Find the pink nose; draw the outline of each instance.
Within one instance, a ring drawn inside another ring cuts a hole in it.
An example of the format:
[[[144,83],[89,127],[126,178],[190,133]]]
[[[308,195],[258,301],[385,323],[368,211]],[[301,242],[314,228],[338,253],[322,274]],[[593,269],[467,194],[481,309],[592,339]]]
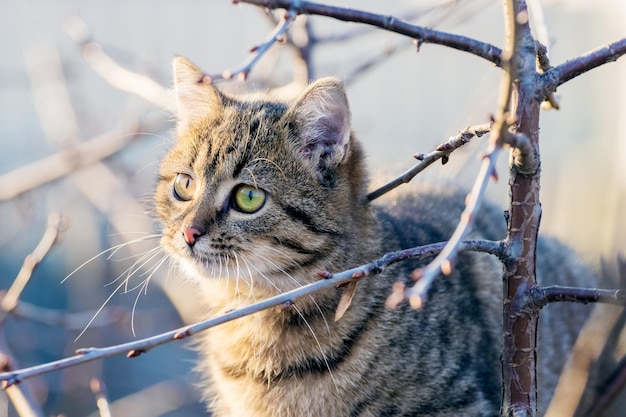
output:
[[[194,226],[183,226],[181,229],[184,238],[189,247],[193,247],[199,237],[205,233],[199,228]]]

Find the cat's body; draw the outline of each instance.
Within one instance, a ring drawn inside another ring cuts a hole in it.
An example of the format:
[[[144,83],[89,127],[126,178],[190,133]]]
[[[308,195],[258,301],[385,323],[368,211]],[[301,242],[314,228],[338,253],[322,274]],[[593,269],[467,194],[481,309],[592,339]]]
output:
[[[449,239],[462,209],[463,195],[435,189],[390,202],[385,210],[374,207],[366,201],[367,178],[361,148],[350,132],[350,115],[341,83],[328,78],[313,84],[294,105],[256,101],[235,101],[217,92],[197,67],[181,57],[174,64],[179,114],[178,143],[163,161],[157,193],[157,209],[164,222],[162,243],[198,284],[199,294],[214,316],[317,280],[319,271],[338,272],[373,260],[390,251]],[[414,261],[398,264],[380,275],[359,281],[352,305],[338,322],[333,320],[342,290],[334,288],[297,300],[290,308],[274,308],[213,328],[200,337],[201,368],[207,376],[205,391],[215,416],[495,416],[499,413],[501,328],[501,264],[490,255],[462,254],[452,275],[436,279],[424,308],[416,312],[406,304],[393,311],[384,307],[394,281],[407,278],[417,265]],[[505,236],[504,218],[501,212],[487,206],[479,215],[472,237],[498,240]],[[550,352],[540,352],[540,389],[549,393],[555,381],[554,343],[545,335]],[[547,258],[551,252],[570,258],[553,242],[542,243]],[[558,336],[558,343],[570,344],[576,327]],[[553,367],[542,380],[543,355]]]

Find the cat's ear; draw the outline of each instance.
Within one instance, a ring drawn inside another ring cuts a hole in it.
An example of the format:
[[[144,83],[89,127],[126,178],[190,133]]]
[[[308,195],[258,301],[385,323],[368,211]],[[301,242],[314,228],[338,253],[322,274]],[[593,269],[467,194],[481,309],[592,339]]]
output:
[[[318,171],[318,176],[323,177],[327,168],[338,165],[345,160],[349,153],[349,147],[351,130],[349,106],[343,85],[340,80],[333,78],[324,78],[312,83],[291,108],[288,114],[294,130],[292,139],[296,141],[296,146],[301,155],[312,162]]]
[[[222,107],[222,100],[221,95],[214,86],[209,77],[205,76],[201,69],[187,59],[179,56],[174,59],[173,64],[173,71],[175,92],[177,107],[178,129],[179,133],[184,132],[189,125],[202,120],[206,118],[209,114],[218,112]]]

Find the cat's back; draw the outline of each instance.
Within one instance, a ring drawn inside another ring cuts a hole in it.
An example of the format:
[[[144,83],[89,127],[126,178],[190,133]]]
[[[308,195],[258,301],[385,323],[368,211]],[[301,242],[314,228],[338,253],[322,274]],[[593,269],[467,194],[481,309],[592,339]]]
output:
[[[398,391],[407,393],[403,403],[416,407],[411,415],[453,415],[463,409],[460,415],[490,416],[498,414],[500,395],[500,375],[499,364],[501,329],[501,266],[497,258],[487,254],[465,253],[460,255],[452,274],[437,278],[429,291],[428,300],[422,309],[415,311],[405,302],[395,310],[382,313],[387,322],[379,327],[387,340],[385,358],[378,363],[377,372],[397,372],[400,362],[405,370],[392,381]],[[375,204],[381,228],[382,251],[386,253],[407,248],[447,241],[453,233],[464,206],[465,193],[449,189],[421,186],[409,193],[386,198]],[[469,239],[501,240],[506,234],[503,212],[487,204],[481,212]],[[373,277],[366,290],[388,295],[393,281],[402,281],[412,286],[410,275],[415,269],[425,266],[433,257],[419,261],[407,260],[392,266],[381,280]]]
[[[429,322],[427,337],[438,341],[430,348],[445,351],[445,363],[453,367],[467,362],[472,357],[472,372],[465,378],[483,384],[495,414],[500,400],[500,352],[502,345],[502,263],[493,255],[462,252],[457,260],[453,274],[436,278],[423,311],[417,313],[415,320]],[[383,251],[389,252],[448,240],[456,228],[465,205],[466,193],[451,188],[420,186],[408,193],[402,193],[379,203],[376,211],[382,227]],[[557,303],[542,310],[538,338],[538,370],[539,412],[543,413],[547,407],[566,358],[587,315],[584,306],[568,303]],[[537,246],[537,281],[542,286],[554,285],[591,286],[598,281],[597,272],[584,263],[576,253],[553,237],[540,236]],[[504,210],[485,202],[476,217],[468,239],[482,239],[497,241],[506,238],[506,224]],[[403,262],[391,273],[400,280],[413,284],[407,277],[417,268],[425,266],[433,257],[424,260]],[[449,398],[463,391],[462,387],[448,381],[451,390]],[[497,389],[487,382],[491,375],[497,382]],[[413,337],[418,341],[421,335],[417,333]]]

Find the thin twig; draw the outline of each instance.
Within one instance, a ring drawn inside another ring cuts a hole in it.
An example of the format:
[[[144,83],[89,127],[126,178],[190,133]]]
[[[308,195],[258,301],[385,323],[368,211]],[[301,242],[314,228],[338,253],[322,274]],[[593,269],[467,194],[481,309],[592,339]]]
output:
[[[53,146],[62,141],[63,146],[75,147],[80,146],[80,132],[79,119],[70,100],[63,74],[57,48],[52,48],[47,52],[51,58],[44,64],[33,62],[36,54],[28,52],[25,57],[29,64],[36,106],[45,137]],[[135,196],[130,195],[127,182],[121,181],[116,172],[101,161],[96,162],[70,174],[68,178],[71,183],[88,201],[108,218],[113,230],[119,233],[125,242],[131,242],[128,230],[152,230],[151,219],[145,216],[129,216],[129,213],[143,214],[145,210]],[[167,291],[178,312],[184,316],[189,314],[188,294],[183,294],[184,290],[179,286],[170,286]],[[57,87],[44,94],[36,90],[47,87],[44,83],[36,81],[43,77]],[[140,256],[144,253],[134,245],[129,245],[128,249],[133,256]],[[71,133],[66,137],[60,134],[59,130]],[[55,103],[55,106],[48,106],[44,103]],[[63,110],[60,115],[57,107]],[[96,182],[99,187],[93,187]]]
[[[152,417],[178,414],[187,407],[193,405],[197,405],[200,400],[191,381],[177,380],[169,380],[154,384],[135,392],[116,399],[108,404],[112,416]],[[102,417],[100,412],[93,412],[83,417]]]
[[[15,363],[4,333],[4,323],[9,314],[16,308],[21,294],[32,276],[35,269],[48,253],[66,226],[64,219],[55,212],[49,215],[46,229],[36,248],[24,259],[22,266],[11,286],[0,302],[0,342],[0,369],[6,372],[11,370]],[[10,387],[7,391],[7,395],[15,409],[21,417],[43,417],[43,412],[35,401],[28,386],[22,387]]]
[[[112,416],[109,402],[107,397],[106,386],[103,381],[94,378],[90,382],[90,387],[96,398],[96,405],[97,405],[100,417],[110,417]]]
[[[122,66],[105,53],[100,45],[93,40],[91,32],[87,24],[79,16],[72,16],[65,21],[65,31],[77,44],[81,49],[83,57],[99,75],[114,87],[140,97],[152,104],[173,114],[176,110],[174,97],[168,89],[146,76],[130,71]]]
[[[149,120],[129,123],[125,128],[105,133],[89,140],[72,143],[63,150],[0,175],[0,201],[7,200],[61,178],[82,168],[94,164],[111,156],[124,149],[124,147],[134,140],[151,131],[155,132],[164,129],[167,122],[160,116],[157,120]]]
[[[0,308],[3,312],[0,316],[0,324],[5,320],[7,316],[17,305],[21,294],[31,277],[35,269],[47,254],[57,240],[59,235],[66,228],[66,223],[62,217],[56,213],[51,213],[48,218],[48,223],[45,231],[40,241],[34,250],[28,255],[25,258],[22,266],[11,286],[0,302]]]
[[[21,386],[11,386],[6,389],[6,394],[13,407],[20,417],[44,417],[45,415],[39,404],[37,403],[28,386],[26,384]],[[4,333],[0,334],[0,370],[7,372],[11,370],[15,364],[14,359],[10,353],[9,350]]]
[[[3,383],[4,388],[38,375],[121,354],[125,354],[129,357],[135,357],[153,348],[175,340],[179,340],[224,323],[277,306],[296,303],[299,298],[309,295],[326,288],[335,287],[371,275],[380,274],[388,266],[410,258],[422,258],[436,254],[445,246],[445,241],[390,253],[370,263],[335,274],[321,271],[320,276],[325,278],[310,284],[227,313],[215,318],[143,339],[108,347],[78,349],[76,355],[55,361],[18,370],[0,373],[0,379]],[[508,258],[506,245],[502,242],[479,240],[461,242],[457,247],[459,252],[474,251],[489,253],[502,259]]]
[[[422,307],[427,298],[427,292],[435,278],[441,273],[448,276],[452,271],[463,240],[470,230],[484,197],[487,186],[491,178],[497,178],[495,167],[498,155],[501,147],[492,143],[490,151],[484,157],[482,165],[473,187],[467,198],[467,203],[459,222],[452,236],[438,256],[423,269],[416,271],[414,277],[418,282],[408,290],[405,296],[413,308],[418,309]]]
[[[212,80],[227,79],[231,79],[235,76],[239,76],[241,80],[245,80],[254,66],[270,48],[282,38],[296,18],[297,14],[287,10],[275,28],[263,43],[254,46],[249,50],[252,54],[242,65],[234,69],[224,71],[219,75],[208,75]]]
[[[450,137],[448,141],[437,146],[434,151],[427,154],[416,154],[414,157],[420,161],[402,174],[379,188],[371,192],[367,196],[367,200],[371,201],[387,193],[401,185],[409,182],[418,174],[433,163],[441,158],[445,165],[451,153],[455,150],[469,142],[475,136],[480,137],[489,132],[491,128],[491,123],[477,125],[468,127],[458,133],[456,136]]]
[[[113,306],[105,308],[99,311],[95,310],[76,313],[71,313],[60,310],[56,310],[40,307],[20,300],[17,305],[13,310],[11,314],[16,318],[25,319],[46,325],[59,327],[67,331],[80,331],[84,329],[85,323],[90,321],[97,314],[97,318],[91,321],[89,327],[107,326],[113,324],[120,324],[130,321],[132,316],[131,312],[127,308]]]
[[[473,54],[487,60],[500,67],[502,50],[493,45],[463,36],[435,30],[411,24],[391,16],[387,16],[353,9],[324,5],[307,1],[277,0],[233,0],[233,3],[247,3],[271,9],[281,8],[289,10],[298,14],[319,15],[334,18],[338,20],[367,24],[416,39],[419,44],[428,43],[437,44]]]

